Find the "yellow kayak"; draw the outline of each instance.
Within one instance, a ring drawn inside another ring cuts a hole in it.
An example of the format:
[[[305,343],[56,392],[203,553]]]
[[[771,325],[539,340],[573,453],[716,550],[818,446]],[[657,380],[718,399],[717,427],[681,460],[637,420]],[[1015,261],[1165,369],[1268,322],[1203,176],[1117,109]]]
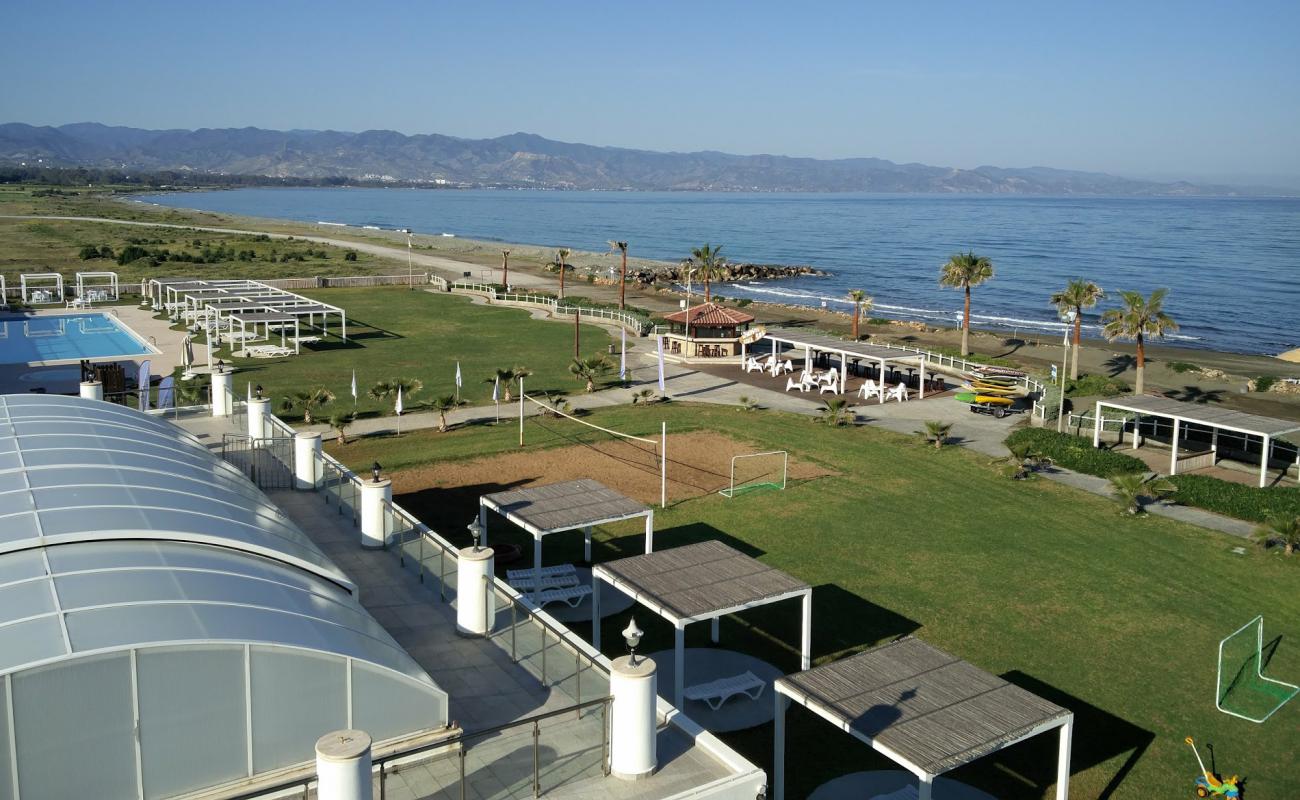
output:
[[[1023,394],[1024,390],[1019,387],[1007,387],[991,385],[975,382],[977,383],[963,385],[963,388],[971,392],[1002,396],[1017,396]]]
[[[1012,398],[996,395],[992,395],[975,392],[963,392],[954,396],[957,401],[969,404],[1011,406],[1015,404]]]

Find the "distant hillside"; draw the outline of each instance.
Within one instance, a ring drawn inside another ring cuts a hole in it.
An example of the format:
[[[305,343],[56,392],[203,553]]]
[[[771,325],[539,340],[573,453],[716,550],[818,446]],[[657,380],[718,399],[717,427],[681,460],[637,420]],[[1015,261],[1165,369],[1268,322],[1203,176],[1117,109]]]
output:
[[[31,165],[76,166],[138,170],[177,170],[203,174],[263,175],[284,178],[344,178],[357,181],[408,182],[444,185],[612,190],[790,191],[1170,196],[1235,194],[1230,187],[1132,180],[1109,175],[1036,167],[1020,169],[981,167],[971,170],[892,162],[874,158],[827,160],[765,155],[743,156],[715,152],[669,153],[565,143],[523,133],[475,141],[436,134],[408,136],[392,131],[375,130],[353,133],[331,131],[242,129],[148,130],[83,123],[55,127],[0,123],[0,161]]]

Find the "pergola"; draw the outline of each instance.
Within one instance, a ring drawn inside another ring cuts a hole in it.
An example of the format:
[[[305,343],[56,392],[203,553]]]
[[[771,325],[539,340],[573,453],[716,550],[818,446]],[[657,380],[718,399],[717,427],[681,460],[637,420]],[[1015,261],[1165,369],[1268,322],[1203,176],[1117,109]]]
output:
[[[925,398],[926,372],[926,360],[923,354],[876,345],[842,340],[830,336],[809,331],[791,331],[787,329],[768,329],[763,338],[772,342],[772,353],[776,352],[778,343],[805,351],[805,364],[811,364],[813,353],[824,353],[836,355],[840,359],[839,380],[839,393],[844,394],[846,387],[846,367],[850,359],[876,362],[879,366],[882,379],[887,365],[901,364],[920,365],[920,398]],[[742,345],[741,362],[743,367],[746,355],[746,347]],[[878,393],[880,404],[885,402],[884,391]]]
[[[717,541],[707,541],[599,564],[593,568],[593,646],[600,649],[599,579],[604,581],[671,623],[675,629],[674,706],[683,706],[685,629],[692,622],[712,620],[712,641],[718,642],[720,617],[747,609],[802,597],[801,669],[807,670],[811,664],[811,609],[812,589],[808,584]]]
[[[1160,417],[1172,420],[1171,453],[1169,475],[1177,474],[1180,434],[1184,439],[1190,426],[1202,426],[1211,429],[1210,451],[1212,464],[1216,459],[1219,447],[1219,432],[1223,430],[1261,439],[1261,458],[1259,472],[1259,487],[1267,486],[1268,466],[1278,437],[1300,431],[1300,422],[1272,418],[1161,397],[1146,395],[1132,395],[1096,401],[1096,422],[1094,426],[1093,447],[1100,447],[1103,408],[1110,408],[1134,414],[1133,444],[1134,450],[1140,446],[1139,420],[1143,416]],[[1297,464],[1300,465],[1300,450],[1297,451]]]
[[[256,337],[259,324],[263,329],[263,337],[269,340],[272,324],[283,330],[292,325],[294,333],[293,340],[295,353],[301,353],[301,348],[299,334],[300,330],[298,317],[293,315],[266,311],[242,311],[229,314],[229,318],[233,324],[238,324],[240,329],[242,346],[246,354],[248,345],[247,326],[252,325]]]
[[[559,483],[515,489],[481,496],[478,521],[484,545],[487,541],[489,509],[534,536],[534,569],[540,569],[542,560],[542,540],[545,535],[580,529],[584,532],[584,559],[591,562],[592,531],[594,526],[645,517],[645,553],[653,551],[653,509],[613,490],[592,479],[579,479]],[[539,580],[536,584],[540,592],[543,583]]]
[[[259,311],[292,315],[300,319],[305,317],[309,325],[315,327],[316,317],[320,317],[320,330],[328,332],[328,320],[331,315],[338,317],[340,325],[340,337],[346,342],[346,314],[345,309],[256,281],[241,279],[207,280],[175,279],[154,279],[149,282],[149,294],[156,306],[178,315],[184,311],[203,312],[219,323],[227,315],[238,312]]]
[[[46,272],[48,273],[25,273],[20,275],[21,296],[24,303],[33,304],[47,304],[63,302],[64,287],[63,276],[59,273]]]
[[[118,273],[109,271],[77,272],[75,276],[76,282],[76,297],[87,301],[108,300],[118,300],[119,294]]]
[[[935,777],[1038,734],[1059,728],[1056,800],[1068,799],[1073,713],[916,638],[906,637],[835,662],[780,678],[775,684],[774,800],[784,800],[785,713],[792,699],[919,777],[918,800],[930,800]]]

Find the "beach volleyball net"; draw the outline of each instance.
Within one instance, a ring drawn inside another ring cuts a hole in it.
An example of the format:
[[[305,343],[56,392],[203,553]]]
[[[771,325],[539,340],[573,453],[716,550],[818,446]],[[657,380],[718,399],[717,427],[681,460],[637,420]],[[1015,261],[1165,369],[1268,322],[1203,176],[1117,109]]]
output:
[[[540,398],[525,394],[521,394],[521,412],[526,405],[536,412],[532,414],[521,413],[519,423],[519,440],[522,447],[527,442],[526,429],[531,426],[553,438],[586,448],[592,452],[618,461],[623,467],[657,477],[659,485],[661,506],[666,505],[667,475],[666,444],[666,426],[662,427],[660,437],[640,436],[599,425],[579,417],[550,398]],[[593,467],[595,473],[599,475],[599,467]]]
[[[729,486],[718,492],[729,498],[748,492],[766,490],[784,490],[787,484],[788,468],[788,452],[784,450],[735,455],[731,458]]]
[[[1300,686],[1264,676],[1263,672],[1277,644],[1277,639],[1265,646],[1262,614],[1222,640],[1219,645],[1216,696],[1216,707],[1225,713],[1257,723],[1262,723],[1300,692]]]

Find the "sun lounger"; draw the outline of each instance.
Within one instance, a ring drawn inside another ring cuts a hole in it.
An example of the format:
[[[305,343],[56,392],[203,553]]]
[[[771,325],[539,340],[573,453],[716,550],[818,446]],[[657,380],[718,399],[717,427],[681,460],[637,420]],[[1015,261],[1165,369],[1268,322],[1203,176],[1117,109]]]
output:
[[[538,570],[528,568],[507,570],[507,579],[511,582],[521,579],[527,579],[539,575],[543,577],[570,575],[577,575],[576,567],[572,564],[562,564],[543,567]]]
[[[722,678],[684,688],[684,695],[687,699],[704,702],[714,711],[719,710],[725,701],[737,695],[744,695],[755,701],[762,695],[765,683],[750,671],[746,671],[741,674]]]
[[[306,344],[317,343],[321,341],[323,337],[312,335],[307,336],[290,337],[290,341],[293,341],[299,344]]]
[[[530,592],[539,588],[544,589],[559,589],[568,588],[579,584],[579,579],[576,575],[565,575],[543,576],[540,580],[540,588],[538,579],[527,577],[508,581],[511,587],[522,593]]]
[[[246,347],[243,352],[246,357],[257,358],[274,358],[290,356],[295,354],[294,349],[275,345],[255,345]]]
[[[563,602],[574,609],[593,593],[592,586],[584,584],[565,588],[544,589],[539,592],[528,595],[534,598],[540,608],[553,602]]]

